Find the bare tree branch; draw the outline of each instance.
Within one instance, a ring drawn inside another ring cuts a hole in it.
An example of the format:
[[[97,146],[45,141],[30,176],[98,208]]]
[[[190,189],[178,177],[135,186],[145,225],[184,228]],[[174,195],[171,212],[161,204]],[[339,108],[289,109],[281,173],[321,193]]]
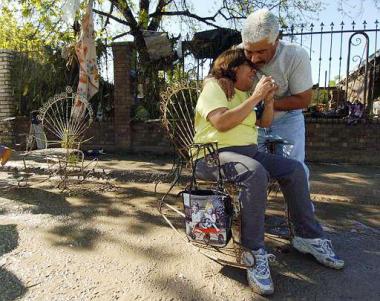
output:
[[[135,18],[131,9],[131,8],[127,2],[128,1],[116,0],[110,0],[111,3],[114,4],[117,9],[122,13],[129,25],[130,29],[130,33],[134,38],[134,42],[139,52],[141,59],[142,60],[146,62],[147,64],[150,62],[150,58],[148,52],[145,42],[143,32],[143,28],[140,27]]]
[[[148,16],[152,18],[149,25],[148,26],[148,30],[151,30],[156,31],[158,28],[160,24],[162,19],[162,15],[161,13],[166,6],[167,6],[174,1],[172,0],[166,0],[168,1],[163,0],[159,0],[158,2],[154,13]]]
[[[168,12],[162,11],[159,13],[158,14],[162,16],[185,16],[199,21],[213,27],[218,28],[224,28],[213,23],[209,21],[211,21],[215,22],[216,20],[217,12],[214,16],[208,17],[201,17],[197,15],[192,13],[188,10],[183,10],[185,11],[172,11]],[[149,15],[152,17],[156,17],[157,15],[157,13],[154,13]]]
[[[107,18],[104,24],[103,30],[110,22],[110,18],[108,15]],[[112,15],[113,10],[114,6],[111,2],[110,10],[111,11],[107,14]]]
[[[129,30],[128,32],[125,32],[115,36],[111,38],[112,40],[113,41],[120,38],[125,36],[129,34],[130,34]]]
[[[98,9],[93,9],[93,13],[94,12],[100,15],[105,16],[110,19],[112,19],[119,23],[129,26],[130,26],[129,23],[124,20],[121,19],[116,17],[109,13],[106,13],[102,11],[96,10]]]

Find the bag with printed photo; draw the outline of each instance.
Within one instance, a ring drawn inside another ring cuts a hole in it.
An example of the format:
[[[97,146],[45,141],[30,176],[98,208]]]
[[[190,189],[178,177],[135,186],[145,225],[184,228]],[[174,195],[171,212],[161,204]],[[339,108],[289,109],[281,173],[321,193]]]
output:
[[[222,247],[227,244],[231,236],[232,206],[230,196],[220,191],[195,189],[197,190],[187,190],[182,193],[185,213],[186,234],[193,240],[200,241],[213,246]]]
[[[191,159],[192,165],[192,180],[190,186],[182,193],[185,215],[186,234],[190,239],[219,247],[226,246],[231,236],[231,226],[233,209],[232,208],[232,199],[224,190],[218,154],[217,150],[217,146],[214,142],[213,144],[196,144],[192,145]],[[209,158],[208,162],[210,162],[218,168],[218,179],[217,184],[218,189],[200,189],[197,185],[195,174],[196,165],[198,156],[202,151],[204,156]]]

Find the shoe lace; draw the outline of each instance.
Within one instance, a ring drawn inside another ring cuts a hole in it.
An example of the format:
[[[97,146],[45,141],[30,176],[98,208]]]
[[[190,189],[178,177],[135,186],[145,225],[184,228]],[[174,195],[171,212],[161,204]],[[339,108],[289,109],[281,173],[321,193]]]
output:
[[[268,253],[261,255],[256,255],[255,254],[256,264],[255,268],[257,273],[263,276],[269,274],[269,266],[268,261],[272,262],[276,259],[275,255]]]
[[[323,240],[321,240],[321,248],[323,249],[324,253],[332,257],[336,255],[335,254],[332,248],[332,245],[331,240],[325,239]]]

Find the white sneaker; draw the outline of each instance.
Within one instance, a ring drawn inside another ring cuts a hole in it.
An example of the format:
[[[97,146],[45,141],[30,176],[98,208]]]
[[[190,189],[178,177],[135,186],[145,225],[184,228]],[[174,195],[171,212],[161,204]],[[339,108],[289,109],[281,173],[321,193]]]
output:
[[[327,239],[315,238],[317,239],[308,239],[295,236],[292,241],[292,244],[295,249],[302,253],[308,253],[312,255],[322,264],[329,267],[336,269],[342,269],[344,266],[344,261],[337,256],[334,251],[332,247],[331,241]]]
[[[268,260],[272,261],[276,258],[273,254],[269,254],[262,248],[256,251],[247,251],[243,252],[242,258],[242,262],[247,265],[254,266],[247,269],[247,278],[249,285],[253,290],[255,292],[261,295],[268,295],[273,294],[274,290],[273,282],[271,276],[269,267]]]

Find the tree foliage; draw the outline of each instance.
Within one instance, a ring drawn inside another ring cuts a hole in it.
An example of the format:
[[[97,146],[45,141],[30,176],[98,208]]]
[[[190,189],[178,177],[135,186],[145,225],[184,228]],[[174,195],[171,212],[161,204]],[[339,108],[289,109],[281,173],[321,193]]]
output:
[[[105,45],[129,36],[133,39],[138,57],[138,67],[140,78],[144,79],[146,99],[154,103],[157,98],[160,83],[159,68],[160,64],[151,59],[144,37],[144,31],[167,31],[171,33],[173,28],[181,27],[184,32],[209,28],[217,28],[224,27],[240,29],[242,20],[251,12],[259,8],[266,7],[272,10],[280,16],[282,22],[292,21],[305,22],[311,14],[321,9],[321,1],[315,0],[213,0],[213,11],[199,13],[198,6],[203,5],[201,0],[95,0],[95,20],[97,24],[97,38],[102,40]],[[0,24],[5,24],[0,31],[0,43],[4,48],[33,50],[42,48],[48,44],[52,50],[74,40],[72,26],[64,23],[62,6],[67,0],[3,0],[0,6],[3,12]],[[82,9],[77,16],[78,20],[83,12],[88,0],[83,0],[81,3]],[[23,20],[15,23],[16,19]],[[12,33],[7,29],[12,28]]]
[[[20,16],[26,15],[26,11],[22,9],[18,11],[14,9],[12,10],[7,7],[2,7],[0,15],[0,49],[14,50],[14,58],[11,76],[14,88],[13,92],[16,100],[16,113],[24,115],[31,111],[36,109],[45,101],[56,92],[60,92],[68,83],[67,77],[69,76],[66,66],[66,61],[62,58],[58,43],[62,44],[63,39],[69,40],[68,33],[52,33],[47,36],[43,36],[37,25],[27,18],[20,18],[24,21],[19,23]]]
[[[207,16],[195,13],[195,2],[191,0],[97,0],[95,4],[95,13],[99,16],[98,21],[101,28],[98,35],[103,38],[111,33],[109,27],[116,23],[120,24],[123,32],[115,37],[118,38],[126,34],[133,37],[140,59],[148,64],[151,60],[148,53],[144,39],[144,31],[160,31],[171,19],[176,18],[177,22],[193,28],[202,24],[208,27],[229,27],[240,28],[240,21],[245,18],[247,14],[258,8],[266,7],[272,10],[282,18],[283,22],[287,20],[305,21],[309,13],[318,11],[321,7],[321,1],[313,0],[213,0],[214,10]],[[28,20],[28,24],[32,24],[41,37],[51,44],[57,44],[68,41],[73,36],[68,35],[70,27],[62,22],[62,6],[67,0],[56,1],[52,0],[5,0],[2,9],[6,7],[13,7],[13,13],[17,13],[22,16],[24,20]],[[86,5],[86,0],[82,2],[82,7]],[[197,1],[196,5],[201,5],[201,1]]]

